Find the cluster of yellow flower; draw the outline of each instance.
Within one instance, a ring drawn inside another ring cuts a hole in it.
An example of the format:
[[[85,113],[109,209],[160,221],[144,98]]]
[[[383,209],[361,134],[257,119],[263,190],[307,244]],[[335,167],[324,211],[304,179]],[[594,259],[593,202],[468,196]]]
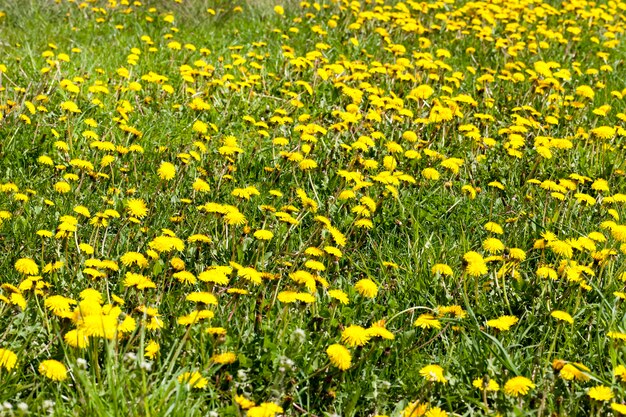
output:
[[[330,400],[343,407],[369,376],[415,381],[387,393],[389,403],[363,407],[374,413],[401,403],[401,416],[445,416],[474,403],[484,411],[508,412],[517,406],[545,407],[546,395],[581,397],[578,385],[594,380],[582,409],[602,407],[626,416],[626,370],[619,355],[626,333],[618,311],[626,297],[623,261],[626,252],[624,139],[626,135],[626,89],[620,78],[626,3],[567,0],[557,5],[537,0],[431,1],[339,0],[230,5],[202,10],[192,0],[177,0],[159,8],[125,0],[106,2],[59,0],[55,6],[69,19],[34,53],[18,41],[10,54],[0,53],[0,132],[6,140],[0,148],[0,266],[0,381],[8,374],[32,384],[84,382],[76,359],[89,355],[92,375],[100,375],[100,351],[122,364],[122,351],[158,363],[157,369],[192,395],[220,392],[210,401],[235,404],[250,417],[272,417],[301,407],[303,383],[312,390],[308,402],[322,412]],[[15,330],[15,316],[41,330],[46,348],[34,353]],[[233,19],[213,42],[192,29],[199,17],[219,26],[220,19]],[[276,377],[280,355],[293,355],[300,370],[288,378]],[[575,359],[592,340],[602,340],[589,367],[557,357]],[[233,381],[235,369],[257,368],[255,382]],[[118,43],[91,46],[98,30]],[[11,8],[0,14],[0,25],[22,14]],[[291,342],[297,331],[303,331],[311,344]],[[323,373],[328,387],[312,387]],[[538,406],[531,398],[539,390],[545,394]]]

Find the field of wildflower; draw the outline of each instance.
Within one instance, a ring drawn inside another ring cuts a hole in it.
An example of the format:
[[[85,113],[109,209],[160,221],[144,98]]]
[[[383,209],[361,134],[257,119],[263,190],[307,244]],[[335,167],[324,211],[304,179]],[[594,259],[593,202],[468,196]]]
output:
[[[348,416],[626,416],[626,151],[626,3],[618,0],[405,0],[0,0],[0,416]]]

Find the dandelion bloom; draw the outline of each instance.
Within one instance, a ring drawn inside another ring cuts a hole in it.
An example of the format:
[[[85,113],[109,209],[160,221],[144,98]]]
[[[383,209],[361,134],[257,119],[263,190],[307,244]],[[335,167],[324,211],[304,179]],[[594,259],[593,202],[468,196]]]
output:
[[[205,319],[210,319],[214,317],[213,311],[204,309],[206,310],[195,310],[188,314],[184,316],[182,316],[177,319],[177,323],[181,325],[191,325],[199,322]]]
[[[419,370],[419,372],[422,377],[429,381],[433,382],[437,382],[446,383],[447,381],[444,375],[444,370],[441,366],[437,365],[428,365]]]
[[[176,168],[172,163],[166,162],[162,162],[158,170],[158,174],[161,179],[167,181],[172,180],[175,176],[176,172]]]
[[[247,413],[247,417],[275,417],[276,414],[284,412],[283,408],[277,405],[272,403],[265,402],[258,405],[259,406],[254,406],[248,409]]]
[[[349,300],[347,294],[341,290],[328,290],[328,295],[332,298],[337,300],[343,304],[349,304]]]
[[[439,329],[441,328],[441,322],[431,314],[426,313],[421,315],[417,318],[413,324],[414,326],[426,329],[432,328]]]
[[[492,253],[497,253],[502,252],[505,248],[505,246],[499,239],[495,238],[487,238],[483,243],[483,248],[488,252],[494,254]]]
[[[432,268],[431,270],[432,274],[438,274],[442,275],[451,276],[453,275],[453,271],[451,267],[446,264],[435,264]]]
[[[208,130],[208,125],[205,123],[199,120],[196,120],[192,126],[192,130],[201,134],[206,134]]]
[[[195,284],[196,282],[196,278],[191,272],[187,271],[180,271],[173,274],[173,277],[176,279],[181,283],[186,284]]]
[[[151,280],[147,277],[143,276],[144,275],[128,272],[127,272],[123,283],[125,287],[130,287],[135,286],[137,289],[142,290],[150,288],[156,288],[156,284]]]
[[[135,217],[139,218],[143,218],[148,214],[148,209],[145,203],[142,199],[132,199],[127,201],[126,206],[128,213]]]
[[[16,261],[14,266],[17,271],[26,275],[37,275],[39,272],[39,268],[33,259],[27,258],[21,258]]]
[[[563,379],[567,380],[571,380],[575,379],[581,381],[586,381],[591,378],[585,373],[590,371],[590,369],[584,365],[580,363],[567,363],[561,367],[559,374]]]
[[[7,349],[4,349],[0,348],[0,367],[4,367],[8,371],[12,370],[15,366],[17,361],[17,355],[11,351]]]
[[[611,233],[613,237],[613,238],[622,243],[626,242],[626,225],[617,225],[611,229]]]
[[[127,252],[121,256],[120,260],[124,266],[131,266],[134,264],[142,268],[148,266],[148,261],[144,255],[140,253],[136,252]]]
[[[514,316],[503,316],[498,318],[487,321],[487,326],[495,328],[501,331],[507,331],[520,320]]]
[[[477,277],[485,274],[489,271],[486,263],[483,257],[479,253],[472,251],[465,253],[463,258],[466,263],[466,272],[471,276]]]
[[[223,336],[227,334],[227,330],[225,328],[221,327],[210,327],[205,329],[205,333],[212,335]]]
[[[204,377],[198,372],[194,371],[195,372],[186,372],[182,374],[178,377],[178,383],[184,383],[188,384],[192,388],[201,389],[205,388],[208,384],[208,380]]]
[[[326,351],[327,355],[328,355],[332,365],[338,368],[343,371],[347,370],[351,365],[351,360],[352,360],[350,352],[347,348],[340,344],[333,344],[328,347]]]
[[[601,139],[609,139],[616,135],[616,129],[612,127],[608,126],[601,126],[591,130],[591,133],[595,136]]]
[[[577,95],[578,95],[585,98],[592,99],[595,97],[595,93],[592,87],[591,87],[587,85],[582,85],[578,87],[577,87],[575,91]]]
[[[440,408],[441,407],[433,407],[426,412],[425,416],[428,417],[447,417],[448,413]]]
[[[591,399],[602,402],[609,401],[615,397],[612,391],[609,387],[602,385],[591,387],[588,391],[588,395]]]
[[[611,409],[621,415],[626,415],[626,404],[612,403],[611,405]]]
[[[368,279],[363,279],[356,282],[355,287],[356,291],[360,294],[365,297],[372,298],[376,297],[378,292],[378,288],[372,280]]]
[[[224,215],[224,220],[227,224],[232,225],[240,225],[245,224],[247,220],[246,219],[245,215],[237,210],[234,210],[230,211]]]
[[[70,184],[64,181],[60,181],[56,183],[55,182],[54,187],[55,191],[62,194],[68,193],[71,189],[71,188]]]
[[[210,282],[215,283],[221,285],[226,285],[229,281],[229,276],[232,272],[232,269],[229,267],[221,267],[212,267],[209,269],[200,273],[198,276],[198,280],[205,282]]]
[[[561,256],[565,258],[569,259],[573,257],[573,249],[571,245],[564,241],[556,240],[548,243],[548,247],[558,256]]]
[[[167,236],[158,236],[149,243],[150,248],[151,248],[158,252],[170,252],[174,250],[181,251],[184,249],[184,242],[180,239],[175,237]]]
[[[256,239],[268,241],[272,239],[274,235],[271,231],[260,229],[262,230],[257,230],[253,235]]]
[[[509,250],[509,254],[510,258],[516,261],[521,262],[525,260],[526,258],[526,253],[523,249],[517,248],[510,248]]]
[[[525,395],[532,389],[536,387],[534,383],[529,379],[525,377],[521,376],[517,376],[512,378],[507,381],[504,387],[504,391],[507,395],[511,396],[516,397],[520,395]]]
[[[410,91],[409,96],[409,98],[415,99],[419,99],[423,100],[427,99],[433,95],[434,91],[434,89],[428,85],[424,84],[423,84]]]
[[[498,383],[494,380],[490,378],[487,382],[482,378],[478,378],[474,380],[473,379],[472,385],[476,388],[477,388],[481,391],[490,391],[495,392],[499,391],[500,387]]]
[[[206,243],[208,244],[212,242],[211,238],[205,235],[201,234],[195,234],[190,236],[189,236],[187,240],[189,242],[199,242]]]
[[[622,382],[626,382],[626,366],[622,365],[618,365],[618,366],[614,368],[613,373],[615,377],[620,379]]]
[[[575,323],[571,315],[566,312],[558,310],[554,310],[551,314],[552,317],[558,320],[567,322],[567,323],[571,324]]]
[[[503,228],[498,224],[494,222],[489,222],[484,225],[485,230],[486,230],[495,234],[503,234]]]
[[[89,339],[85,332],[81,329],[75,329],[71,330],[64,335],[64,339],[66,343],[70,346],[74,348],[84,348],[89,346]]]
[[[160,350],[160,346],[159,343],[153,340],[150,340],[146,346],[144,356],[150,359],[154,359]]]
[[[214,363],[221,364],[230,364],[234,363],[237,359],[237,357],[235,353],[229,352],[225,352],[227,353],[217,354],[212,356],[211,359]]]
[[[437,312],[439,316],[449,315],[453,315],[454,317],[459,319],[463,319],[467,317],[467,313],[461,306],[457,305],[452,305],[448,306],[437,306]]]
[[[45,360],[41,362],[38,369],[41,374],[50,379],[56,381],[62,381],[67,379],[67,369],[64,364],[58,361],[54,360]]]
[[[393,340],[395,337],[393,333],[386,329],[385,324],[385,320],[381,320],[372,324],[371,328],[366,329],[370,337],[380,337],[389,340]]]
[[[345,328],[342,333],[342,341],[346,343],[350,347],[358,346],[362,346],[366,344],[369,340],[370,336],[369,332],[364,328],[360,326],[356,325],[352,325]]]
[[[186,300],[199,303],[217,305],[218,303],[217,298],[212,293],[206,292],[194,292],[186,295]]]
[[[401,414],[401,417],[417,417],[425,415],[428,408],[428,403],[420,403],[417,401],[410,403],[404,409]]]
[[[59,295],[53,295],[45,298],[44,305],[50,311],[57,316],[62,317],[69,318],[71,315],[71,306],[77,304],[75,300]]]
[[[422,176],[427,179],[432,180],[437,180],[440,178],[440,174],[436,169],[432,168],[425,168],[422,172]]]

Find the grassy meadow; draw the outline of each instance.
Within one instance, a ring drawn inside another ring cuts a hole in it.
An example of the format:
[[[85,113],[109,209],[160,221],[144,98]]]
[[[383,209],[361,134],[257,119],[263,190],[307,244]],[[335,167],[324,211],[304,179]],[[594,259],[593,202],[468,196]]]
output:
[[[0,416],[223,416],[252,417],[615,416],[626,415],[626,67],[626,3],[616,0],[427,0],[258,0],[0,0]]]

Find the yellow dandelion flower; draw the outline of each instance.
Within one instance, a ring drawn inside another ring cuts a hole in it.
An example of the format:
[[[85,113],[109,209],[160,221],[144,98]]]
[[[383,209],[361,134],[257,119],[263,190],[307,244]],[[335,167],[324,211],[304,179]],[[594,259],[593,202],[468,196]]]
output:
[[[521,376],[517,376],[510,379],[506,382],[504,388],[504,392],[508,395],[514,397],[521,395],[526,395],[530,390],[535,388],[535,384],[529,379],[525,377]]]
[[[507,331],[520,320],[514,316],[501,316],[501,317],[487,321],[487,326],[495,328],[501,331]]]
[[[11,371],[15,366],[17,362],[17,355],[13,352],[7,349],[0,348],[0,366],[6,369],[7,371]]]
[[[150,340],[147,344],[145,348],[145,351],[144,356],[150,359],[154,359],[159,352],[160,351],[160,347],[159,343],[154,340]]]
[[[587,393],[590,398],[597,401],[604,402],[609,401],[615,397],[611,389],[606,386],[600,385],[590,388]]]
[[[440,408],[441,407],[433,407],[426,412],[425,417],[447,417],[448,413]]]
[[[172,163],[166,162],[161,162],[160,167],[159,167],[157,172],[159,176],[162,180],[168,181],[173,179],[175,177],[176,173],[176,167]]]
[[[446,383],[447,381],[444,375],[444,370],[441,366],[437,365],[427,365],[420,369],[419,373],[423,377],[428,381],[433,382],[437,382]]]
[[[556,255],[561,256],[570,260],[573,256],[573,250],[572,246],[568,243],[564,241],[558,240],[552,240],[547,245]]]
[[[499,391],[500,387],[498,383],[494,380],[492,379],[488,379],[488,381],[484,381],[486,380],[482,378],[478,378],[474,380],[473,379],[472,385],[482,391],[495,392]]]
[[[248,399],[241,395],[237,395],[234,399],[237,404],[243,409],[246,410],[251,408],[255,406],[255,402]]]
[[[622,365],[618,365],[618,366],[614,368],[613,373],[615,377],[619,378],[622,382],[626,382],[626,366]]]
[[[64,381],[67,377],[67,369],[64,364],[58,361],[54,360],[45,360],[40,363],[38,369],[40,374],[44,375],[45,377],[55,381]]]
[[[436,169],[432,168],[426,168],[422,171],[422,175],[425,179],[432,180],[437,180],[440,178],[440,174]]]
[[[194,371],[195,372],[186,372],[182,374],[177,378],[178,382],[184,384],[188,384],[192,388],[201,389],[205,388],[208,384],[208,380],[204,377],[198,372]]]
[[[148,209],[145,203],[142,199],[131,199],[126,202],[126,207],[129,214],[137,218],[143,218],[148,214]]]
[[[75,329],[71,330],[64,335],[64,339],[67,344],[72,347],[77,348],[84,348],[89,346],[89,339],[82,329]]]
[[[196,283],[196,278],[191,272],[187,271],[180,271],[173,274],[173,277],[179,281],[181,283],[186,284],[190,284],[192,285]]]
[[[438,274],[442,275],[451,276],[453,275],[453,271],[451,267],[446,264],[435,264],[432,268],[431,270],[432,274]]]
[[[361,279],[355,283],[355,288],[358,293],[365,297],[370,298],[375,298],[378,292],[378,288],[376,284],[372,280],[368,279]]]
[[[580,363],[567,363],[561,367],[559,374],[563,379],[567,380],[571,380],[575,379],[581,381],[586,381],[590,379],[586,372],[590,371],[590,369],[584,365]]]
[[[221,327],[209,327],[205,329],[205,333],[213,335],[222,336],[226,335],[227,334],[227,330],[225,328]]]
[[[283,413],[283,408],[275,404],[265,402],[250,408],[247,412],[247,417],[275,417],[279,413]]]
[[[128,267],[133,265],[133,264],[138,266],[142,268],[148,266],[148,261],[144,255],[140,253],[136,252],[128,252],[120,257],[120,260],[124,266]]]
[[[332,344],[327,348],[326,352],[330,360],[332,365],[344,371],[350,368],[352,358],[350,352],[347,348],[340,344]]]
[[[611,409],[621,415],[626,415],[626,404],[612,403],[611,405]]]
[[[395,339],[394,334],[388,330],[385,326],[385,320],[381,320],[374,323],[367,329],[366,329],[370,337],[380,337],[384,339],[391,340]]]
[[[187,295],[185,300],[199,303],[203,303],[209,305],[209,304],[214,305],[218,304],[217,298],[212,293],[206,292],[195,292]]]
[[[349,299],[346,293],[341,290],[328,290],[328,295],[332,298],[337,300],[343,304],[345,305],[349,304]]]
[[[500,235],[504,233],[503,228],[498,224],[494,222],[489,222],[484,225],[485,230],[486,230],[495,234],[500,234]]]
[[[221,364],[230,364],[234,363],[237,359],[237,357],[235,353],[229,352],[225,352],[227,353],[217,354],[212,356],[211,359],[214,363]]]
[[[21,258],[16,261],[14,267],[15,265],[15,270],[23,274],[28,275],[38,275],[39,271],[39,267],[33,259],[27,258]]]
[[[440,321],[431,314],[426,313],[421,315],[417,318],[413,324],[416,327],[427,329],[431,328],[440,329],[442,325]]]
[[[75,300],[59,295],[54,295],[45,298],[44,305],[47,309],[57,316],[62,317],[69,318],[71,315],[71,306],[77,304]]]
[[[261,240],[268,241],[272,239],[274,235],[271,231],[267,230],[264,230],[260,229],[262,230],[257,230],[253,235],[256,239]]]
[[[428,403],[420,403],[417,401],[410,403],[402,410],[401,417],[417,417],[424,416],[427,411],[428,407]]]
[[[161,252],[182,251],[185,246],[183,241],[178,238],[170,236],[158,236],[149,243],[150,248],[151,248],[158,252],[163,253]]]
[[[566,312],[558,310],[556,310],[551,313],[551,316],[558,320],[567,322],[567,323],[571,324],[575,323],[571,315]]]
[[[600,126],[591,130],[591,133],[595,136],[601,139],[610,139],[615,136],[616,132],[616,129],[612,127],[608,126]]]
[[[487,238],[483,243],[483,248],[488,252],[494,254],[492,253],[497,253],[502,252],[505,248],[505,246],[499,239],[495,238]]]
[[[356,325],[352,325],[345,328],[342,333],[342,341],[346,343],[349,347],[361,346],[365,345],[370,339],[370,335],[368,331],[364,328],[360,326]]]

